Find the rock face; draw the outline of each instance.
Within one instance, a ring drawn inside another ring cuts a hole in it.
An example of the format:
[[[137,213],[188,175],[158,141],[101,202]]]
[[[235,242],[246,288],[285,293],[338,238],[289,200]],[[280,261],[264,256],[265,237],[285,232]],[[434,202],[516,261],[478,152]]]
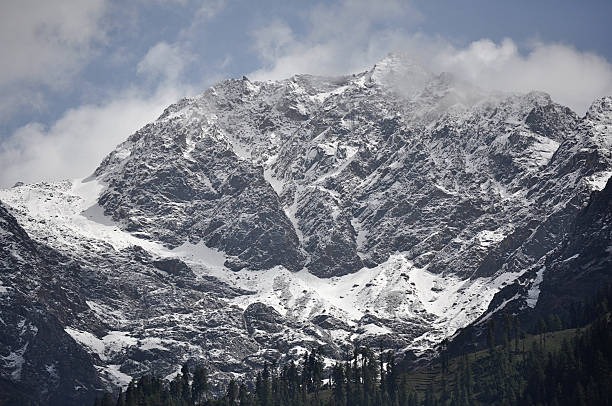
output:
[[[79,297],[74,275],[84,271],[77,263],[49,248],[32,240],[0,202],[0,293],[0,314],[2,326],[0,333],[0,403],[5,404],[50,404],[79,405],[92,403],[97,389],[103,388],[90,355],[64,331],[64,326],[73,322],[74,318],[84,318],[83,312],[87,309],[82,297]]]
[[[513,285],[523,301],[533,300],[533,292],[543,278],[541,300],[545,300],[549,270],[540,271],[574,232],[586,236],[600,226],[578,225],[597,195],[603,208],[610,199],[604,187],[612,172],[612,97],[596,100],[584,118],[557,104],[546,93],[496,94],[484,92],[447,74],[434,75],[399,56],[390,56],[368,71],[335,79],[300,75],[279,82],[223,81],[197,97],[169,106],[159,119],[139,130],[105,158],[91,178],[52,184],[20,185],[0,193],[17,221],[38,244],[43,243],[70,260],[81,271],[70,272],[61,264],[57,275],[71,274],[71,282],[57,289],[75,300],[58,323],[90,355],[103,382],[114,387],[148,371],[170,377],[186,359],[204,359],[220,381],[230,372],[245,374],[266,360],[297,356],[303,348],[323,347],[326,357],[339,359],[359,343],[425,353],[445,337],[496,310],[493,306]],[[588,273],[584,263],[585,293],[606,271]],[[596,251],[599,258],[609,248],[609,238]],[[575,248],[586,244],[576,236]]]
[[[523,330],[537,332],[539,320],[550,320],[550,316],[557,316],[566,325],[575,325],[580,322],[581,310],[612,284],[612,185],[612,181],[608,181],[603,190],[593,192],[586,206],[581,209],[558,247],[551,251],[512,283],[500,290],[494,297],[485,313],[457,334],[450,346],[451,351],[459,353],[468,349],[472,350],[486,347],[485,338],[486,322],[492,320],[499,326],[504,325],[507,314],[515,315]]]
[[[393,252],[406,252],[436,273],[492,275],[503,261],[487,248],[500,242],[504,245],[522,244],[525,234],[555,209],[530,203],[550,200],[550,191],[540,186],[558,181],[560,174],[553,156],[561,144],[568,148],[580,119],[570,110],[553,103],[547,95],[538,92],[520,96],[484,95],[447,75],[427,75],[411,66],[407,70],[399,57],[391,57],[366,73],[334,79],[298,76],[286,81],[254,84],[245,78],[221,83],[200,96],[169,107],[159,120],[138,131],[106,158],[95,174],[107,186],[99,201],[105,212],[126,229],[175,247],[185,242],[202,242],[227,254],[228,268],[262,270],[279,264],[293,271],[306,266],[312,274],[322,277],[340,276],[385,262]],[[566,190],[569,197],[581,193],[578,181],[598,169],[583,167]],[[413,84],[409,99],[392,86],[401,76]],[[554,241],[544,247],[531,247],[535,256],[543,255]],[[479,241],[466,246],[477,235]]]

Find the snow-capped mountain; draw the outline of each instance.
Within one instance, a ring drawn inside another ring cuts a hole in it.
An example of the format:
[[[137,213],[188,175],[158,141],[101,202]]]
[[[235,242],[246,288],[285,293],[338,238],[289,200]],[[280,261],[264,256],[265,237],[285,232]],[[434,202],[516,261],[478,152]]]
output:
[[[592,195],[603,189],[612,172],[612,97],[597,100],[582,118],[543,93],[505,94],[486,92],[447,74],[436,75],[398,55],[391,55],[367,72],[332,78],[300,75],[278,82],[252,82],[246,78],[221,82],[199,96],[169,106],[158,120],[140,129],[106,157],[91,177],[72,181],[23,185],[0,191],[8,222],[2,223],[2,315],[19,297],[40,298],[42,291],[61,292],[69,302],[41,300],[41,314],[52,315],[90,359],[104,383],[118,386],[147,371],[170,377],[186,359],[205,359],[220,380],[232,374],[246,374],[261,362],[298,354],[306,348],[321,347],[330,360],[341,358],[360,343],[422,353],[484,315],[497,293],[520,281],[519,297],[527,303],[537,303],[540,285],[545,286],[549,272],[540,266],[565,242]],[[9,382],[23,380],[30,361],[27,333],[18,334],[0,349],[2,377]],[[32,245],[11,243],[18,237],[62,259],[46,265],[24,267]],[[45,286],[43,269],[61,286]]]

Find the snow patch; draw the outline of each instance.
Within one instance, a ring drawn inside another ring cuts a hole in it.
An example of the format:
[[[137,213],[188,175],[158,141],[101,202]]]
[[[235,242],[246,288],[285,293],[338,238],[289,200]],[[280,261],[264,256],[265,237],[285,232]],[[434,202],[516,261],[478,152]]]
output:
[[[108,245],[112,246],[114,250],[120,250],[134,246],[139,246],[156,255],[165,257],[174,255],[171,251],[159,243],[139,238],[123,230],[109,217],[105,216],[102,209],[97,203],[97,199],[105,188],[104,184],[95,179],[91,180],[76,179],[76,180],[53,183],[42,183],[30,185],[15,189],[0,190],[0,199],[12,207],[26,208],[28,215],[20,217],[20,223],[25,230],[32,233],[33,237],[45,237],[44,243],[54,242],[53,246],[61,247],[69,252],[75,252],[84,246],[83,242],[88,242],[89,249],[100,251],[108,249]],[[46,224],[43,229],[39,224]]]
[[[475,324],[482,324],[488,321],[493,315],[501,310],[503,310],[507,304],[513,301],[519,297],[518,293],[512,297],[503,301],[502,303],[493,310],[487,314]]]
[[[334,141],[330,141],[326,143],[321,143],[317,144],[318,149],[322,150],[325,155],[330,156],[335,156],[338,150],[338,141],[336,140]]]
[[[549,138],[537,135],[536,138],[536,142],[530,147],[535,164],[540,167],[548,164],[550,160],[559,147],[560,143],[556,141]]]
[[[285,214],[292,224],[301,245],[303,243],[304,237],[302,232],[299,226],[298,219],[296,218],[296,214],[298,209],[299,201],[299,197],[304,187],[298,186],[294,193],[294,199],[292,204],[288,207],[284,207]]]
[[[385,262],[373,268],[364,268],[352,274],[329,278],[320,278],[312,274],[306,269],[293,273],[280,266],[263,272],[240,271],[232,273],[228,282],[256,293],[235,298],[230,301],[244,309],[252,303],[259,302],[272,307],[287,319],[302,323],[319,314],[332,316],[352,326],[358,327],[359,334],[385,334],[393,331],[392,324],[398,317],[427,325],[432,330],[412,342],[410,347],[418,351],[426,349],[473,321],[485,311],[490,301],[500,288],[515,278],[517,274],[503,273],[490,278],[462,279],[455,276],[431,273],[424,268],[417,267],[401,253],[393,255]],[[361,324],[361,319],[369,313],[384,322],[373,327],[371,322]],[[329,331],[337,339],[347,339],[347,331]],[[392,323],[385,326],[385,321]]]
[[[105,350],[105,345],[103,341],[91,333],[84,331],[82,331],[68,327],[66,327],[65,330],[73,339],[86,348],[90,352],[98,355],[100,359],[105,360],[106,358],[104,354]]]
[[[114,355],[122,353],[127,348],[137,345],[138,341],[136,338],[130,336],[129,333],[120,331],[111,331],[101,339],[89,332],[83,331],[68,327],[64,329],[73,339],[83,346],[90,352],[99,356],[100,359],[104,361],[111,359]]]
[[[603,172],[598,172],[584,179],[587,184],[592,191],[600,191],[604,189],[608,181],[612,175],[612,171],[601,171]]]
[[[86,301],[86,303],[90,309],[94,312],[99,319],[111,323],[111,322],[115,325],[123,325],[127,324],[128,320],[122,311],[118,309],[114,309],[104,305],[91,301]]]
[[[363,255],[362,252],[364,251],[365,245],[367,242],[368,231],[362,227],[361,222],[356,218],[351,218],[351,224],[356,233],[356,244],[358,255]]]
[[[543,275],[546,268],[545,266],[538,271],[534,280],[530,288],[527,292],[526,304],[533,309],[536,305],[539,297],[540,291],[539,287],[543,279]]]
[[[169,349],[163,345],[166,341],[166,340],[160,338],[154,337],[146,337],[148,338],[142,339],[139,343],[139,348],[143,350],[153,350],[153,349],[166,351]]]
[[[124,388],[132,381],[132,377],[120,371],[121,365],[112,364],[104,367],[96,367],[102,376],[107,380],[111,382],[115,385]]]
[[[487,247],[499,243],[505,238],[506,234],[501,228],[494,231],[486,230],[480,231],[475,237],[482,246]]]
[[[123,353],[125,349],[137,345],[138,341],[136,338],[130,336],[128,332],[118,331],[110,331],[107,335],[103,337],[102,341],[104,342],[105,350],[105,354],[108,356],[119,353]]]
[[[211,268],[224,268],[224,264],[226,260],[226,256],[224,252],[214,248],[207,247],[204,242],[201,241],[196,244],[192,244],[191,242],[186,242],[168,252],[172,254],[193,263],[196,263]]]
[[[331,91],[327,92],[321,92],[309,97],[314,101],[315,101],[319,103],[322,103],[332,96],[339,95],[345,92],[350,86],[349,85],[345,85],[337,88]]]
[[[283,181],[278,179],[274,177],[272,171],[269,166],[271,164],[267,163],[266,162],[266,167],[264,170],[263,174],[264,178],[271,186],[277,195],[277,196],[281,196],[282,193],[285,185]],[[270,160],[267,161],[270,162]]]
[[[436,188],[445,194],[448,195],[454,196],[458,196],[459,195],[457,192],[446,189],[444,186],[438,184],[434,184],[435,188]]]

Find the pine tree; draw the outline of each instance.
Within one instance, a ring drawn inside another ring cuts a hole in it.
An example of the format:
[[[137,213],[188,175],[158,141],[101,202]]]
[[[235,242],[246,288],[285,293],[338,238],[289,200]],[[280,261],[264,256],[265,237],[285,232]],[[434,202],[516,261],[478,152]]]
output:
[[[193,377],[193,381],[191,387],[191,393],[192,401],[196,404],[200,403],[206,400],[206,394],[209,388],[208,385],[208,378],[206,370],[203,366],[197,366],[194,371]]]
[[[488,323],[487,324],[487,345],[491,353],[492,352],[493,352],[495,345],[495,323],[494,319],[490,319]]]
[[[297,402],[300,392],[300,379],[297,367],[292,359],[289,364],[287,368],[286,376],[288,388],[288,398],[290,401]]]
[[[169,390],[171,398],[177,400],[182,400],[183,398],[183,381],[182,376],[183,375],[179,374],[170,382],[170,390]]]
[[[191,390],[189,382],[190,380],[190,375],[189,368],[186,362],[181,369],[181,392],[182,398],[185,402],[190,403],[191,401]]]
[[[256,386],[255,388],[256,398],[259,406],[272,406],[272,401],[270,383],[270,373],[269,368],[266,362],[262,371],[256,375]]]
[[[116,406],[126,406],[125,398],[125,394],[123,392],[122,388],[120,387],[118,396],[116,404]]]
[[[240,386],[238,395],[240,406],[249,406],[253,405],[252,397],[244,383],[243,382]]]
[[[126,392],[126,406],[137,406],[138,401],[137,396],[135,385],[135,382],[132,380],[128,385]]]
[[[318,403],[319,397],[319,392],[321,388],[323,379],[323,360],[321,352],[317,350],[313,350],[309,357],[309,365],[311,376],[311,389],[315,396],[315,399]]]
[[[397,398],[398,385],[397,384],[398,375],[397,366],[395,363],[394,354],[390,350],[386,355],[386,371],[385,390],[391,402],[395,402]]]
[[[332,369],[332,381],[333,383],[332,390],[334,402],[335,405],[344,405],[346,402],[346,381],[343,367],[340,363],[336,363]]]
[[[239,389],[237,384],[235,380],[231,379],[229,383],[227,388],[225,397],[227,406],[233,406],[237,405],[237,402],[239,393]]]
[[[579,406],[587,406],[586,395],[584,389],[584,388],[580,382],[578,381],[575,386],[574,393],[574,405]]]

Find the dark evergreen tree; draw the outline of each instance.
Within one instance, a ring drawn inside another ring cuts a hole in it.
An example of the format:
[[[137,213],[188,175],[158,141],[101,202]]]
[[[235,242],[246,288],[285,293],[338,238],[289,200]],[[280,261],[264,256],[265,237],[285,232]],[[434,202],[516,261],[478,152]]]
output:
[[[181,369],[181,392],[182,398],[185,402],[190,403],[191,401],[191,390],[189,382],[190,380],[190,375],[189,368],[186,362]]]
[[[137,406],[138,402],[136,390],[135,386],[135,382],[132,380],[128,385],[127,389],[126,390],[126,406]]]
[[[340,363],[336,363],[332,369],[332,388],[334,404],[337,405],[345,405],[347,400],[346,395],[346,388],[345,369]]]
[[[123,388],[120,388],[116,404],[116,406],[126,406],[125,398],[125,394],[122,389]]]
[[[197,366],[194,371],[193,376],[193,381],[191,387],[191,398],[193,402],[197,404],[201,403],[206,400],[206,395],[209,389],[208,384],[208,378],[206,370],[203,366]]]
[[[254,402],[252,396],[249,392],[245,384],[244,383],[240,385],[238,399],[239,397],[239,404],[242,406],[250,406],[254,405]]]
[[[225,402],[227,406],[236,406],[238,401],[239,389],[238,385],[234,379],[231,379],[228,385],[226,392],[225,398],[226,402]]]

